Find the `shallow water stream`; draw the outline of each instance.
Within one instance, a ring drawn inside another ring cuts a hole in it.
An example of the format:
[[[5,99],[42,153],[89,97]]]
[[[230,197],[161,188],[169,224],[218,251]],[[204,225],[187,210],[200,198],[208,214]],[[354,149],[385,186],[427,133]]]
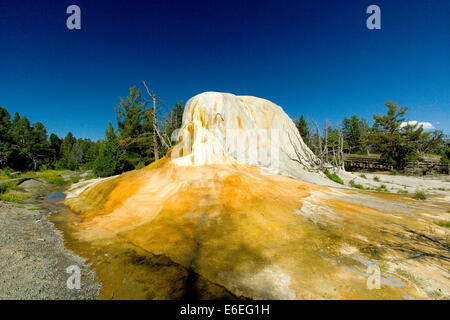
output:
[[[69,249],[87,260],[96,271],[97,279],[102,285],[100,299],[231,299],[239,299],[225,288],[203,278],[196,273],[173,261],[166,256],[152,254],[129,242],[114,239],[89,243],[77,240],[77,231],[76,224],[82,220],[80,215],[70,210],[64,203],[64,189],[60,189],[47,194],[44,201],[44,206],[50,213],[49,218],[64,235],[64,245]]]

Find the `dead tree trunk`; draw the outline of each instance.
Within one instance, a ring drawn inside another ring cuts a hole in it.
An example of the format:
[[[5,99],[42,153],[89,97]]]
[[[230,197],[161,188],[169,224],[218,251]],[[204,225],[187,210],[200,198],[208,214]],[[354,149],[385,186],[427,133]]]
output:
[[[344,170],[344,165],[343,146],[344,142],[342,134],[340,132],[339,136],[338,145],[338,149],[335,155],[334,154],[336,166],[338,169],[339,170]]]
[[[325,137],[323,153],[322,159],[321,159],[323,163],[327,162],[328,160],[328,141],[329,129],[329,125],[328,121],[325,121]]]
[[[160,133],[158,129],[157,113],[156,106],[156,102],[159,101],[159,100],[156,94],[151,92],[150,91],[147,86],[144,80],[142,82],[148,94],[152,100],[153,106],[152,110],[153,118],[152,130],[153,132],[153,141],[154,153],[155,161],[159,160],[159,154],[158,137],[163,145],[168,149],[169,147],[170,141],[169,144],[165,141],[165,139]]]
[[[159,160],[159,156],[157,139],[156,128],[156,101],[155,97],[152,96],[153,102],[153,139],[154,155],[155,161]]]

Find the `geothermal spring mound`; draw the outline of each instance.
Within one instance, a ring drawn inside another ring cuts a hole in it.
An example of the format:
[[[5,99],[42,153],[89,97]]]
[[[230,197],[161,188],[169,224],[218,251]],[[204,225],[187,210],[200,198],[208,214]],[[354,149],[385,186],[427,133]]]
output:
[[[101,281],[103,298],[168,299],[196,298],[201,299],[408,299],[448,295],[450,259],[448,243],[441,228],[432,222],[447,216],[448,204],[440,200],[421,202],[402,195],[338,188],[322,174],[312,170],[318,160],[303,142],[293,122],[279,106],[260,98],[212,92],[206,92],[190,99],[186,106],[177,144],[160,160],[142,169],[103,179],[96,179],[78,183],[67,194],[66,203],[76,214],[67,219],[64,229],[68,246],[91,261]]]

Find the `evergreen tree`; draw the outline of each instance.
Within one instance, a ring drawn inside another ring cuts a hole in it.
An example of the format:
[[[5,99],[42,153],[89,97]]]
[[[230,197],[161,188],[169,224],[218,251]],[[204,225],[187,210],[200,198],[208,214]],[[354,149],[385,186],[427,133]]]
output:
[[[79,140],[76,140],[72,147],[71,153],[71,157],[76,164],[76,167],[79,168],[84,162],[84,157],[83,140],[81,139],[77,139]]]
[[[126,152],[119,144],[119,140],[115,131],[110,121],[109,123],[109,127],[106,131],[106,140],[100,145],[98,157],[95,159],[93,168],[95,174],[101,177],[105,177],[121,173],[125,168],[127,161],[127,156]]]
[[[99,151],[100,143],[95,143],[88,139],[76,139],[71,132],[62,141],[57,135],[53,134],[48,137],[46,128],[41,122],[37,122],[32,127],[26,117],[22,117],[16,112],[11,122],[8,111],[0,106],[0,168],[8,166],[16,170],[37,170],[44,165],[47,167],[55,167],[59,169],[68,169],[75,170],[82,166],[88,168],[92,167],[94,161]]]
[[[121,143],[129,153],[134,153],[139,155],[143,152],[140,141],[144,132],[143,127],[144,114],[146,105],[146,103],[141,96],[141,90],[133,86],[129,91],[129,96],[124,99],[120,97],[120,104],[114,107],[116,111],[116,117],[119,136]]]
[[[83,156],[80,165],[81,166],[85,169],[91,169],[96,158],[98,154],[100,145],[99,144],[99,143],[94,142],[89,139],[78,139],[78,142],[81,147],[82,152]]]
[[[12,154],[11,156],[12,160],[10,164],[11,167],[17,170],[23,171],[31,168],[31,162],[30,156],[31,152],[30,148],[31,132],[31,128],[29,120],[25,117],[20,117],[20,115],[16,112],[13,118],[12,123],[11,131],[12,139],[13,145],[12,143],[11,150]]]
[[[61,156],[61,149],[62,141],[57,135],[52,133],[49,138],[50,147],[52,150],[53,157],[51,160],[52,165],[54,166]]]
[[[32,126],[29,142],[27,140],[29,154],[28,155],[32,162],[33,168],[35,171],[43,164],[50,165],[50,159],[54,156],[48,140],[46,127],[42,123],[38,122]]]
[[[408,160],[412,160],[416,158],[418,154],[418,142],[422,139],[427,138],[429,134],[423,132],[423,127],[416,124],[403,126],[401,125],[405,120],[404,116],[408,108],[405,106],[398,107],[396,103],[390,102],[386,102],[386,106],[388,110],[386,115],[372,115],[375,121],[370,136],[371,143],[381,154],[381,158],[386,164],[391,165],[395,168],[400,170],[404,168]]]
[[[348,145],[349,151],[351,153],[353,153],[361,151],[361,135],[362,137],[361,129],[361,125],[359,120],[357,116],[353,115],[350,119],[344,118],[342,125],[342,131],[344,138]]]
[[[73,151],[73,147],[77,140],[76,139],[70,131],[63,140],[61,146],[61,158],[56,165],[57,169],[65,169],[74,170],[78,169],[78,164],[74,157]]]
[[[369,153],[370,145],[369,135],[370,133],[370,128],[368,124],[366,119],[362,117],[360,121],[360,150],[366,152],[367,154]]]
[[[0,168],[4,167],[10,162],[12,153],[12,146],[11,127],[11,123],[10,116],[7,110],[0,106]]]
[[[294,122],[300,134],[304,140],[310,135],[309,128],[307,123],[302,114],[300,118],[295,120]]]

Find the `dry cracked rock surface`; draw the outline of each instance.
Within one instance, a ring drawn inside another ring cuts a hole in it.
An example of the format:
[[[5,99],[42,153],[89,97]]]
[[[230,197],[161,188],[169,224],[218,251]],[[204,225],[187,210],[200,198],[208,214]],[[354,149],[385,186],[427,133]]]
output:
[[[37,208],[27,205],[21,206],[0,201],[0,299],[97,299],[99,290],[99,284],[95,283],[95,272],[89,268],[84,259],[75,255],[70,251],[65,249],[60,232],[55,229],[53,224],[46,219],[47,210],[29,210]],[[79,266],[81,273],[81,284],[80,289],[68,289],[67,282],[73,273],[67,273],[66,268],[74,265]]]

